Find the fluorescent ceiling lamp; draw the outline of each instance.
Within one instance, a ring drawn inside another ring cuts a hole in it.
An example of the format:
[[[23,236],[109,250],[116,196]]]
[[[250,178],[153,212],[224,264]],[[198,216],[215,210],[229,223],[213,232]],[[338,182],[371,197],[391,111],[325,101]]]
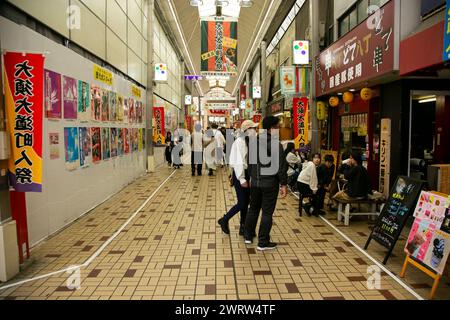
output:
[[[188,58],[193,74],[197,74],[196,70],[191,57],[190,52],[186,43],[186,41],[179,22],[177,15],[176,15],[174,7],[172,3],[172,0],[168,0],[168,2],[172,16],[176,24],[178,31],[183,43],[184,48]],[[199,81],[196,81],[197,89],[201,96],[205,95],[204,94],[198,82]]]
[[[198,6],[199,14],[200,18],[210,17],[211,16],[215,16],[216,14],[216,0],[202,0],[202,4],[199,4]]]
[[[209,80],[213,80],[218,81],[223,80],[228,81],[232,78],[229,76],[206,76],[206,79]]]
[[[436,102],[437,100],[437,99],[435,96],[434,98],[430,98],[419,100],[419,103],[422,103],[420,104],[425,103]]]
[[[228,0],[228,5],[222,5],[222,15],[225,16],[236,18],[239,18],[240,12],[240,5],[239,0]]]
[[[227,81],[225,80],[219,80],[218,83],[220,87],[226,87],[227,83]]]

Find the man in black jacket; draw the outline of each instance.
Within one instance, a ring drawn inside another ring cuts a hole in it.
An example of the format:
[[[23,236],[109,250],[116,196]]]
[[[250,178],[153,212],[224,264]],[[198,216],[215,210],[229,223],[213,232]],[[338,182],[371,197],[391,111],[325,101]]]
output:
[[[270,241],[270,233],[272,226],[273,214],[276,207],[279,191],[282,198],[286,197],[287,193],[287,163],[283,156],[283,148],[280,143],[277,135],[279,128],[279,120],[275,117],[268,117],[263,120],[263,131],[256,139],[255,143],[250,142],[250,146],[256,146],[256,148],[250,147],[249,163],[248,167],[251,179],[250,181],[251,187],[250,196],[251,198],[249,211],[247,215],[245,227],[245,244],[251,244],[255,235],[256,227],[260,212],[262,209],[262,215],[259,233],[258,250],[262,251],[275,249],[277,245]]]
[[[322,209],[324,208],[324,203],[326,192],[330,190],[330,185],[333,179],[335,172],[334,157],[331,155],[325,155],[325,163],[320,165],[317,169],[318,184],[317,199],[317,213],[321,215],[325,215],[325,213]]]

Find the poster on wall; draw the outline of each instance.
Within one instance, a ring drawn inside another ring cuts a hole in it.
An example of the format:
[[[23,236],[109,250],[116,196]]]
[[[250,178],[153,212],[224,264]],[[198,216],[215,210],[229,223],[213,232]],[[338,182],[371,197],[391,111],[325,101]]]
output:
[[[237,51],[238,40],[237,33],[237,22],[223,21],[201,21],[201,71],[202,75],[208,75],[209,72],[221,73],[229,75],[236,75],[238,70]]]
[[[124,151],[123,128],[117,128],[117,132],[118,138],[117,137],[118,142],[118,146],[117,151],[118,156],[120,157],[124,155]]]
[[[8,131],[10,135],[11,149],[11,156],[8,162],[10,185],[18,192],[42,192],[42,168],[43,134],[44,68],[44,56],[40,54],[34,54],[10,52],[4,52],[4,73],[5,85],[4,89],[5,99],[5,106]]]
[[[71,77],[63,76],[63,102],[64,110],[63,108],[64,119],[69,120],[77,120],[78,98],[78,94],[77,81]]]
[[[445,25],[444,34],[443,61],[447,61],[450,60],[450,0],[447,0],[447,2],[445,14],[444,25]]]
[[[431,221],[435,224],[438,229],[442,226],[443,222],[444,222],[447,209],[446,206],[446,202],[447,198],[439,195],[428,192],[422,191],[417,205],[414,213],[414,217],[419,218],[432,220]]]
[[[65,162],[67,170],[72,171],[78,168],[80,164],[79,161],[79,147],[78,128],[74,127],[64,127],[65,145]]]
[[[62,99],[61,78],[60,74],[49,70],[45,70],[45,110],[46,118],[51,119],[62,119]]]
[[[95,121],[101,121],[102,100],[103,93],[102,89],[96,86],[91,86],[91,100],[92,120]]]
[[[110,132],[111,146],[110,144],[111,155],[110,153],[111,158],[114,158],[118,156],[118,133],[117,128],[112,128],[111,127]]]
[[[117,94],[114,92],[110,91],[109,94],[109,106],[110,110],[109,117],[109,121],[113,122],[117,122],[118,119],[117,114]]]
[[[101,133],[101,129],[97,127],[90,129],[91,136],[92,150],[92,160],[94,164],[99,163],[102,159],[102,154]]]
[[[80,164],[81,168],[88,167],[91,162],[92,159],[91,154],[91,141],[90,132],[89,128],[84,127],[80,127],[79,130],[79,136],[80,158]]]
[[[106,160],[110,159],[111,155],[110,150],[110,129],[108,128],[101,128],[101,136],[102,148],[101,146],[102,154],[102,160]]]
[[[144,133],[142,128],[139,128],[138,131],[138,147],[139,151],[142,151],[143,149],[144,143],[143,145],[144,140],[143,137],[144,137],[143,133]]]
[[[123,114],[123,123],[128,124],[129,122],[129,113],[128,100],[130,100],[124,97],[124,101],[123,106],[124,109]]]
[[[299,149],[305,148],[309,143],[309,118],[308,114],[309,102],[308,98],[293,98],[293,124],[294,134],[296,142],[296,148]]]
[[[101,121],[104,122],[108,122],[109,120],[109,112],[110,104],[109,95],[109,91],[107,90],[103,90],[102,92],[102,96],[101,115]]]
[[[121,123],[125,122],[124,121],[124,98],[122,95],[118,94],[117,97],[117,121]]]
[[[133,98],[129,98],[128,101],[127,105],[128,107],[128,121],[131,125],[132,124],[136,123],[136,115],[135,106],[135,102]]]
[[[137,101],[139,102],[136,102],[136,111],[137,123],[142,124],[143,122],[143,111],[144,113],[143,103],[141,101]]]
[[[50,155],[50,159],[52,160],[56,160],[60,158],[59,147],[59,133],[49,133],[49,137]]]
[[[90,98],[91,93],[90,92],[90,87],[88,83],[82,81],[78,81],[78,119],[82,122],[88,122],[90,118],[90,109],[91,105]]]
[[[127,128],[122,128],[122,133],[124,145],[124,154],[127,155],[130,153],[130,144],[129,129]]]

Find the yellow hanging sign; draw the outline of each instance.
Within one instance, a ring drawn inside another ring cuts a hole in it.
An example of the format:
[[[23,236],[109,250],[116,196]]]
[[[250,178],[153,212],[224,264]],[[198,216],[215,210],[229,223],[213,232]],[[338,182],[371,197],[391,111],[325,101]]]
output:
[[[94,75],[94,79],[102,82],[110,86],[114,85],[113,84],[113,74],[109,71],[97,65],[94,65],[93,73]]]
[[[138,97],[136,98],[141,98],[141,91],[137,86],[133,85],[132,86],[132,92],[133,96]]]

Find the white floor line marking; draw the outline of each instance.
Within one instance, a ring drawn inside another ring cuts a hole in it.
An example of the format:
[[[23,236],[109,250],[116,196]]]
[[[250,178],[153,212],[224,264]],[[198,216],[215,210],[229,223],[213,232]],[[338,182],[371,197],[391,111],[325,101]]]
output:
[[[350,243],[370,260],[386,273],[398,283],[411,294],[419,300],[424,300],[424,298],[422,297],[411,288],[405,283],[390,271],[383,265],[370,255],[364,250],[360,247],[346,235],[329,221],[323,217],[319,217],[346,240]],[[291,192],[292,195],[298,199],[299,199],[299,196]]]
[[[136,216],[151,200],[156,194],[167,182],[177,171],[174,171],[167,179],[163,181],[160,185],[135,212],[105,243],[84,263],[80,265],[70,267],[57,271],[39,276],[9,284],[8,285],[0,286],[0,291],[26,283],[38,280],[43,278],[47,278],[57,274],[63,273],[71,270],[78,269],[82,267],[88,267],[91,262],[101,254],[101,253],[121,232]]]

